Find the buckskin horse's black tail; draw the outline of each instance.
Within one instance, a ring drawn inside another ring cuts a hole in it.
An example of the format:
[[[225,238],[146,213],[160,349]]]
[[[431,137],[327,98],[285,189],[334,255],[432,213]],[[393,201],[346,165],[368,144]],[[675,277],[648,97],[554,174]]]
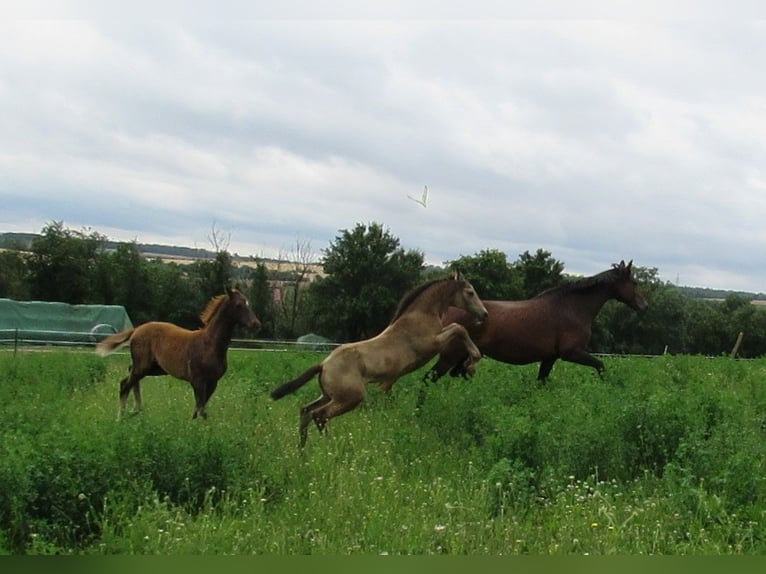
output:
[[[323,370],[322,364],[313,366],[296,378],[283,384],[272,391],[270,396],[275,400],[281,398],[295,391],[304,385]]]

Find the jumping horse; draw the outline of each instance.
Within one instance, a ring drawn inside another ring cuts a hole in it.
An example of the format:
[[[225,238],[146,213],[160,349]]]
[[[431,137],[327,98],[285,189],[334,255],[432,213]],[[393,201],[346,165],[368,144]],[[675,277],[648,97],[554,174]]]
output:
[[[142,407],[140,384],[141,379],[147,376],[169,375],[189,382],[193,388],[196,404],[192,418],[200,417],[207,418],[205,407],[227,369],[227,351],[231,341],[234,327],[238,324],[257,332],[261,324],[251,308],[245,296],[237,289],[227,288],[226,293],[212,298],[200,316],[203,326],[197,330],[188,330],[171,323],[163,322],[149,322],[128,330],[109,336],[96,346],[96,353],[104,357],[126,343],[130,343],[131,363],[128,376],[120,381],[120,418],[124,415],[129,392],[133,390],[136,412],[140,412]]]
[[[604,272],[549,289],[528,300],[512,301],[483,301],[489,313],[483,323],[477,324],[461,309],[450,309],[444,318],[445,322],[456,322],[465,326],[469,334],[483,355],[502,362],[519,365],[540,362],[537,380],[546,380],[557,359],[592,367],[601,374],[604,370],[603,362],[586,351],[591,335],[592,323],[607,300],[615,299],[640,312],[649,306],[632,274],[632,260],[626,265],[624,261]],[[447,347],[440,355],[438,361],[424,377],[424,382],[435,381],[448,372],[453,376],[466,376],[472,374],[463,368],[465,357],[463,349],[456,345]]]
[[[295,379],[285,383],[272,391],[271,398],[278,399],[297,390],[318,374],[321,396],[301,408],[299,428],[300,440],[299,447],[303,448],[306,442],[309,423],[313,420],[320,432],[324,431],[329,420],[356,408],[366,396],[366,384],[376,382],[387,393],[398,378],[423,366],[449,344],[463,352],[466,372],[472,372],[481,355],[462,325],[455,323],[443,324],[444,316],[450,306],[464,310],[468,316],[480,321],[487,317],[487,311],[472,285],[457,272],[453,277],[433,280],[414,288],[401,299],[390,323],[382,332],[372,338],[339,346],[319,364],[311,367]]]

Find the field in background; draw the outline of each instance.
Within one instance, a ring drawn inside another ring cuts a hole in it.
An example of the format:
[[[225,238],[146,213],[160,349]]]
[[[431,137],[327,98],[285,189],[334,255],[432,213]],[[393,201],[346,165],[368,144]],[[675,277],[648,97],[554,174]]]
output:
[[[298,407],[319,395],[316,381],[276,403],[267,392],[325,356],[317,353],[231,351],[229,371],[208,405],[209,421],[191,420],[193,400],[189,384],[166,377],[143,382],[144,413],[117,422],[117,385],[129,362],[126,354],[101,359],[90,353],[63,350],[50,352],[0,352],[2,417],[0,424],[0,548],[10,553],[271,554],[701,554],[764,553],[766,546],[766,362],[667,356],[651,359],[606,358],[607,373],[602,380],[590,369],[558,363],[548,384],[535,382],[536,366],[513,367],[485,359],[472,380],[443,380],[429,387],[421,410],[415,409],[422,371],[401,379],[387,396],[371,386],[364,406],[331,422],[330,437],[321,437],[312,427],[305,453],[297,451]]]

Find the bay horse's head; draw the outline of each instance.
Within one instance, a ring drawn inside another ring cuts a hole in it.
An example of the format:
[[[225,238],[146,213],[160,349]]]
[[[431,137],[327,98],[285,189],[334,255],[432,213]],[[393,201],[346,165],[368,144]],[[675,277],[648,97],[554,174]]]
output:
[[[477,321],[481,322],[488,316],[488,312],[471,283],[458,271],[454,271],[452,279],[459,284],[453,293],[450,305],[455,307],[462,308],[474,316]]]
[[[619,265],[615,264],[612,271],[615,275],[614,287],[615,291],[614,297],[619,301],[639,312],[643,311],[648,307],[648,303],[638,285],[636,280],[632,274],[632,260],[627,264],[622,260]]]
[[[226,286],[226,293],[227,300],[224,302],[226,306],[225,312],[228,314],[228,318],[232,324],[239,324],[256,332],[260,329],[261,323],[253,311],[248,301],[242,292],[237,287],[233,288]]]

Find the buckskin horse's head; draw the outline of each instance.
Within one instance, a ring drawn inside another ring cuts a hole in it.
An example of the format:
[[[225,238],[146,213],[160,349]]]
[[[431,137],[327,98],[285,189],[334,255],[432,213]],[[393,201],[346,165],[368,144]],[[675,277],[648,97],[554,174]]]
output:
[[[463,308],[476,318],[480,323],[488,316],[488,312],[485,307],[473,286],[459,271],[455,271],[452,278],[459,283],[459,288],[456,292],[453,302],[453,306]]]

